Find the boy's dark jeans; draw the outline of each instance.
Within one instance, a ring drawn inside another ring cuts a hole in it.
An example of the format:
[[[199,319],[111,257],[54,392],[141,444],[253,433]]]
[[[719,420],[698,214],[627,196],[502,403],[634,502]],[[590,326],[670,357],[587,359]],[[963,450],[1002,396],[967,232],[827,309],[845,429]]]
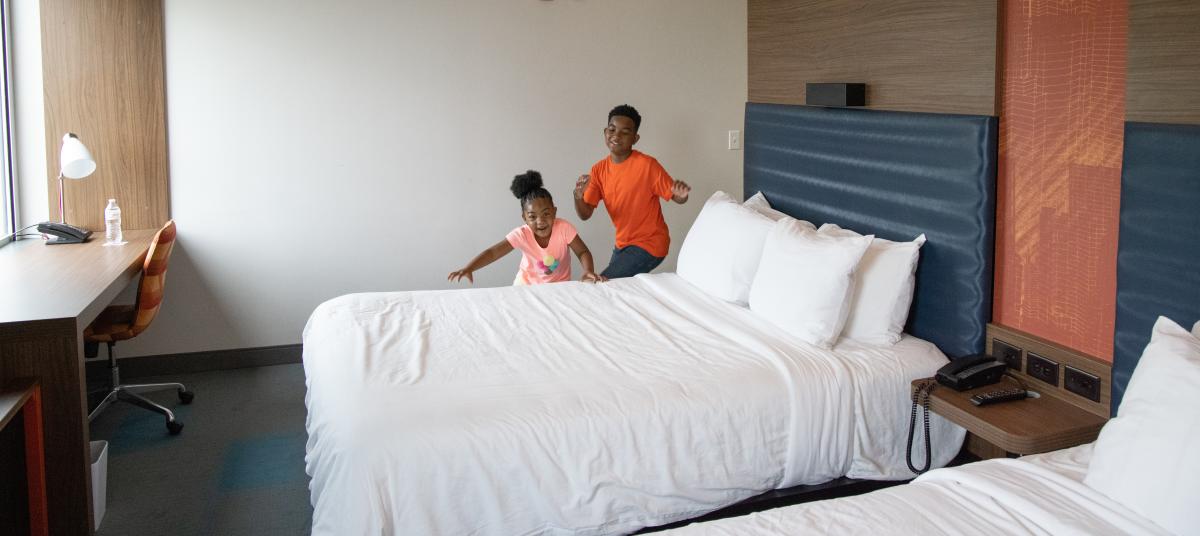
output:
[[[648,273],[659,265],[665,257],[655,257],[638,246],[631,245],[623,248],[614,248],[613,253],[608,266],[600,275],[610,279],[630,277],[642,273]]]

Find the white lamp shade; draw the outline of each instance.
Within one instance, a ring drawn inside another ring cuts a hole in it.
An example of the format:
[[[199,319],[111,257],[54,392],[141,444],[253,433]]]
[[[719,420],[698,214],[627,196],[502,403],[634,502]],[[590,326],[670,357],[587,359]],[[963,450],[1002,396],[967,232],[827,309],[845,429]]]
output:
[[[60,168],[62,176],[73,179],[80,179],[86,177],[95,171],[96,164],[89,150],[79,139],[72,134],[64,134],[60,156]]]

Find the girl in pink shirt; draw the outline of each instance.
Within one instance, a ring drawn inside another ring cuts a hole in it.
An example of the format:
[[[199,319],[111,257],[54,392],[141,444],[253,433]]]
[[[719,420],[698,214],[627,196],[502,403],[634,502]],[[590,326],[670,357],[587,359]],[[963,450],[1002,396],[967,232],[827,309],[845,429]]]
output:
[[[556,209],[550,193],[544,188],[540,173],[532,170],[515,177],[511,186],[512,193],[520,200],[524,225],[512,230],[504,239],[480,253],[463,268],[449,274],[448,280],[457,281],[465,278],[473,283],[473,272],[484,267],[501,258],[514,249],[518,249],[524,254],[513,285],[524,285],[571,280],[571,264],[567,251],[568,247],[577,255],[584,271],[581,280],[591,282],[604,281],[594,271],[592,255],[572,224],[565,220],[556,218]]]

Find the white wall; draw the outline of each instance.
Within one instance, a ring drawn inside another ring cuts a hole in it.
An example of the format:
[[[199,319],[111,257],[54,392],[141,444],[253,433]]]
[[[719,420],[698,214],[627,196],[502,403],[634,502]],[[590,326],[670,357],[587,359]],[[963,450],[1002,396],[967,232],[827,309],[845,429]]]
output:
[[[704,200],[717,188],[741,194],[742,152],[726,150],[727,130],[742,128],[747,81],[746,1],[718,0],[523,0],[397,1],[167,0],[165,22],[171,213],[181,234],[169,273],[165,306],[152,328],[124,346],[123,357],[298,343],[308,314],[321,302],[344,293],[465,287],[445,282],[446,275],[520,223],[518,202],[507,190],[512,176],[529,168],[541,170],[563,216],[575,222],[603,269],[612,247],[612,223],[602,210],[584,224],[573,214],[571,192],[575,178],[606,154],[600,134],[611,106],[629,102],[645,116],[638,148],[658,158],[670,173],[695,187],[689,204],[663,206],[674,240],[664,270],[672,270],[679,245]],[[519,259],[516,252],[477,273],[476,286],[510,285]]]

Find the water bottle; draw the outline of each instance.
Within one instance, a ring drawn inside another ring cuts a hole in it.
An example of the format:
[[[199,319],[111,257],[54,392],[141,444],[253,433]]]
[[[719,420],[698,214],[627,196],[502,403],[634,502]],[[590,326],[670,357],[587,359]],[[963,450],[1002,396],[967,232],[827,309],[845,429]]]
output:
[[[115,199],[109,199],[108,204],[104,212],[105,216],[106,240],[106,244],[124,244],[121,226],[121,211]]]

